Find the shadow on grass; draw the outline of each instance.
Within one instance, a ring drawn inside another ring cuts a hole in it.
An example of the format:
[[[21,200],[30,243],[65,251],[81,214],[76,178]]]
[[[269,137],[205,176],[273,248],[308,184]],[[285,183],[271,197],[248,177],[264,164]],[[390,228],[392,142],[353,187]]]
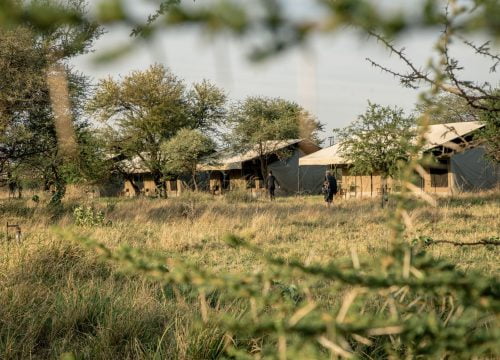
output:
[[[456,207],[478,206],[494,204],[500,204],[500,192],[490,192],[481,194],[473,193],[462,194],[455,197],[448,197],[439,199],[438,202],[439,206]]]
[[[181,295],[189,305],[189,310],[180,306],[171,290],[140,276],[117,272],[114,267],[95,258],[93,253],[74,245],[58,242],[27,249],[16,255],[8,264],[4,264],[5,276],[0,277],[0,351],[0,358],[5,359],[37,358],[41,359],[60,358],[60,354],[68,352],[81,359],[133,359],[144,358],[195,359],[216,358],[220,355],[223,332],[214,324],[199,325],[199,312],[191,289],[181,289]],[[211,294],[211,302],[217,302],[217,296]],[[169,292],[174,296],[167,296]]]
[[[7,200],[0,200],[0,216],[8,221],[8,217],[25,218],[32,217],[35,211],[35,208],[29,207],[26,200],[22,199],[11,199]]]

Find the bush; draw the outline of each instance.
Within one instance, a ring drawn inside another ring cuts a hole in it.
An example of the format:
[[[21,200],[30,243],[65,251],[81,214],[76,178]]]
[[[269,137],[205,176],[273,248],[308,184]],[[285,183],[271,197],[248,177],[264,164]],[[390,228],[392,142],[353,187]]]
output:
[[[76,225],[86,227],[101,226],[106,225],[105,221],[104,212],[96,209],[90,206],[79,206],[74,209],[73,213],[74,221]]]

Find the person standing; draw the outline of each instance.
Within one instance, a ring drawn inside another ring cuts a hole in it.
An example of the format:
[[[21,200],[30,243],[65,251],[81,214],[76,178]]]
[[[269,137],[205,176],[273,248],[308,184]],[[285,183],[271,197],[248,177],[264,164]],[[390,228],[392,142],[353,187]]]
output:
[[[328,208],[330,207],[333,201],[333,197],[337,194],[338,189],[337,186],[337,182],[335,178],[330,171],[326,171],[325,179],[323,187],[323,192],[325,201]]]
[[[270,170],[266,181],[266,183],[269,195],[271,201],[275,200],[275,191],[277,185],[279,188],[279,184],[276,178],[273,174]]]

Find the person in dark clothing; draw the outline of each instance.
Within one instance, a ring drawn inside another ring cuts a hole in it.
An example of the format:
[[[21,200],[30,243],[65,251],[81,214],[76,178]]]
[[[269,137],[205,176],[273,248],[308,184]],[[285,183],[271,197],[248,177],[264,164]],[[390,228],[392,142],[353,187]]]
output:
[[[327,207],[330,207],[333,201],[334,194],[335,196],[336,194],[338,189],[337,188],[337,182],[335,178],[331,173],[332,172],[328,171],[326,173],[325,180],[323,186],[323,191],[324,197]]]
[[[270,199],[271,201],[275,200],[275,191],[277,185],[279,188],[279,184],[275,176],[273,175],[272,171],[269,171],[269,174],[267,178],[266,183],[269,194]]]

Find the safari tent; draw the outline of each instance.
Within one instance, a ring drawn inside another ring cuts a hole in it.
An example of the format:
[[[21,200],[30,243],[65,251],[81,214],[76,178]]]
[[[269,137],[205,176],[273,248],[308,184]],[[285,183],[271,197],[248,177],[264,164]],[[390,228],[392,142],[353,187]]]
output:
[[[106,184],[106,190],[101,190],[101,194],[109,196],[117,196],[132,197],[141,195],[146,196],[157,196],[158,192],[151,172],[143,163],[142,159],[137,156],[130,159],[121,157],[113,159],[116,172],[120,174],[119,180],[112,184]],[[174,179],[165,181],[166,195],[173,197],[180,195],[186,185],[179,179]]]
[[[280,192],[289,194],[301,192],[318,192],[324,175],[324,167],[312,168],[307,172],[299,172],[299,159],[306,155],[314,153],[322,148],[308,140],[300,139],[285,140],[267,141],[263,146],[268,165],[268,169],[272,170],[281,187]],[[236,189],[245,189],[256,195],[265,191],[264,174],[262,174],[259,153],[256,147],[240,153],[235,153],[228,150],[219,152],[202,164],[199,170],[207,173],[209,178],[209,188],[212,193],[217,194]]]
[[[500,177],[500,165],[489,161],[485,156],[484,148],[480,146],[471,146],[472,136],[485,125],[479,122],[461,122],[455,123],[431,125],[425,135],[426,141],[424,148],[424,153],[432,154],[436,163],[424,169],[425,173],[423,178],[419,177],[418,185],[422,191],[439,194],[449,194],[462,191],[473,191],[492,188],[498,185]],[[306,169],[312,166],[323,166],[327,169],[332,169],[336,175],[341,188],[341,193],[347,197],[371,197],[381,194],[382,181],[380,174],[354,175],[350,173],[350,160],[342,157],[339,143],[311,154],[303,157],[299,161],[300,169]],[[398,191],[399,185],[391,179],[387,180],[388,191]]]

